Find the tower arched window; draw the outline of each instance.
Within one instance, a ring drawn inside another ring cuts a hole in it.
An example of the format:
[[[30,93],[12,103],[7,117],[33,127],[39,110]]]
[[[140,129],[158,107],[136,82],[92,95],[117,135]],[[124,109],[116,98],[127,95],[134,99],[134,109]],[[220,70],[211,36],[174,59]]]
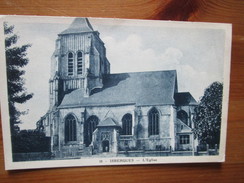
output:
[[[68,54],[68,75],[70,76],[74,74],[74,54],[70,52]]]
[[[149,121],[148,128],[148,132],[149,136],[154,135],[159,135],[159,113],[157,109],[156,108],[152,108],[149,112],[148,117],[148,123]]]
[[[83,72],[83,55],[81,51],[80,50],[77,54],[77,74],[82,74]]]
[[[85,143],[88,147],[91,144],[92,140],[92,135],[95,130],[97,127],[99,120],[97,116],[93,115],[94,116],[90,116],[87,120],[85,124],[85,132],[84,134],[85,136],[84,137]]]
[[[65,142],[75,141],[77,140],[76,129],[76,121],[75,117],[71,114],[67,116],[65,120]]]
[[[125,114],[122,119],[122,131],[121,135],[132,135],[132,115],[130,114]]]

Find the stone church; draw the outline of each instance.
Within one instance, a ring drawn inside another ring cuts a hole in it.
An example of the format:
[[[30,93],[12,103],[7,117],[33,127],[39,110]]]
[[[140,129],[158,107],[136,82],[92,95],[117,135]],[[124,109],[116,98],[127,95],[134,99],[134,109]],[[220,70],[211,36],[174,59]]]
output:
[[[72,157],[100,155],[100,154],[117,155],[124,152],[141,152],[148,153],[170,151],[168,152],[185,151],[193,151],[196,144],[193,135],[192,129],[194,126],[192,120],[194,112],[194,107],[198,104],[189,92],[178,92],[177,81],[177,73],[175,70],[110,74],[110,63],[106,57],[106,49],[103,42],[99,36],[99,32],[94,30],[87,18],[76,18],[68,28],[59,34],[56,43],[56,47],[51,60],[51,76],[49,82],[50,94],[50,106],[48,111],[37,123],[37,129],[45,132],[46,136],[51,137],[51,150],[56,157]]]

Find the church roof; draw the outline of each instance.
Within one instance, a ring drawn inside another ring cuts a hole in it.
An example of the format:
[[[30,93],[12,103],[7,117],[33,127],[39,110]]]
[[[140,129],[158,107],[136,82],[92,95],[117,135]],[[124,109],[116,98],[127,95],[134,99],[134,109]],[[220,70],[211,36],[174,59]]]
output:
[[[97,126],[98,127],[120,127],[116,122],[114,119],[110,118],[106,118],[106,119],[100,122]]]
[[[113,105],[118,105],[135,104],[139,106],[146,105],[153,105],[174,104],[174,96],[176,83],[176,70],[170,71],[164,71],[142,72],[128,73],[114,74],[110,74],[105,77],[103,81],[104,85],[103,88],[95,92],[88,97],[84,97],[83,89],[77,89],[65,95],[59,107],[61,108],[65,107],[84,106],[90,106]]]
[[[70,34],[82,33],[87,32],[92,32],[94,31],[90,23],[87,18],[76,18],[67,29],[60,33],[59,35]]]
[[[180,106],[185,105],[197,105],[198,103],[196,101],[189,92],[183,92],[179,93],[176,93],[175,96],[175,101],[176,105],[182,105]]]

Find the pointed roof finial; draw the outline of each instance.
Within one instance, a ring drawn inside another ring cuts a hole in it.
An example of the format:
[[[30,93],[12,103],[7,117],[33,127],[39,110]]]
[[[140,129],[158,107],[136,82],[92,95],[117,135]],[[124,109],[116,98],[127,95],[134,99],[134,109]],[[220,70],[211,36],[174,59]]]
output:
[[[82,33],[87,32],[92,32],[94,31],[88,19],[86,18],[75,18],[74,20],[68,28],[59,34],[59,35],[70,34]]]

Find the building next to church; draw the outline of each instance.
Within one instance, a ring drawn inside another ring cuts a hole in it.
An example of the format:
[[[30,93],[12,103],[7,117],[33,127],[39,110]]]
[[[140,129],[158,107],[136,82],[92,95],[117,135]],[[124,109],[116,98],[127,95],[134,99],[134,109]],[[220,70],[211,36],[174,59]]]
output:
[[[172,152],[179,151],[193,151],[196,144],[194,139],[192,130],[194,126],[192,120],[194,112],[194,107],[198,104],[189,92],[178,93],[177,74],[175,70],[110,74],[110,63],[106,57],[106,49],[102,40],[100,39],[98,31],[94,31],[88,19],[86,18],[76,18],[68,28],[59,34],[56,43],[56,47],[51,60],[51,76],[49,81],[50,93],[50,106],[48,111],[37,123],[37,129],[45,132],[46,136],[51,137],[51,150],[56,157],[77,157],[98,155],[102,154],[115,155],[125,152],[149,152],[168,151]]]

